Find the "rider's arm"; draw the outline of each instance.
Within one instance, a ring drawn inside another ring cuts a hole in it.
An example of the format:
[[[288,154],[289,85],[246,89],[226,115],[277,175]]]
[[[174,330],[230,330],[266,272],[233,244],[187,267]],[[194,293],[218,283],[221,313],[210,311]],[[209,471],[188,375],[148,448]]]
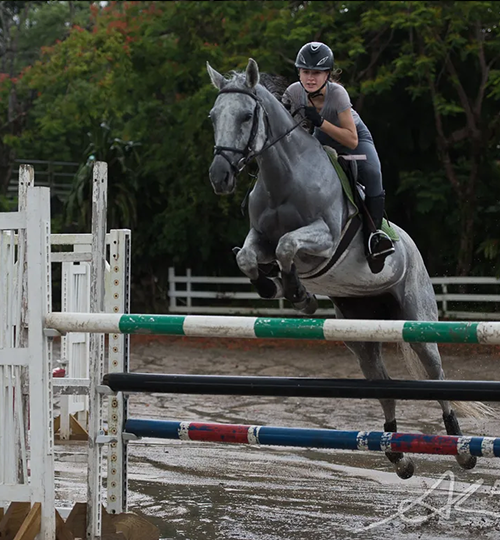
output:
[[[340,126],[336,126],[325,119],[319,129],[324,132],[339,143],[351,149],[355,149],[358,145],[358,136],[356,126],[350,108],[338,114]]]

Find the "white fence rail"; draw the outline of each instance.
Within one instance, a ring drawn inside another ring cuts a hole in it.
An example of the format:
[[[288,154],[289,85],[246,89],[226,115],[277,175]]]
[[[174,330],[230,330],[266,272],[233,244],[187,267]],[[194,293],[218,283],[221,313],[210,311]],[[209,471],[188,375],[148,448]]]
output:
[[[205,314],[244,314],[281,316],[288,315],[297,316],[297,313],[286,300],[264,300],[259,297],[246,277],[221,277],[193,276],[189,268],[184,275],[175,275],[175,268],[169,267],[169,312],[174,313]],[[436,293],[440,317],[446,319],[471,320],[500,320],[500,278],[490,277],[436,277],[431,279]],[[320,307],[315,315],[334,317],[333,303],[325,296],[318,297]]]

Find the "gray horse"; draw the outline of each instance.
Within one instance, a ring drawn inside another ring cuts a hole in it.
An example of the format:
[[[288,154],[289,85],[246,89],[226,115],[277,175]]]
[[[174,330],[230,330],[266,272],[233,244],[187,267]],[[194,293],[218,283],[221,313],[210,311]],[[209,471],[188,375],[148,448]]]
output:
[[[394,225],[400,239],[396,244],[396,252],[386,260],[383,270],[376,275],[371,272],[366,259],[362,231],[358,229],[348,248],[330,265],[354,209],[344,196],[339,178],[327,154],[317,139],[301,128],[295,129],[296,123],[288,111],[259,81],[260,77],[257,63],[250,59],[245,73],[234,73],[228,80],[207,63],[208,73],[219,94],[210,113],[215,135],[215,156],[210,168],[210,180],[216,194],[228,194],[234,192],[237,175],[249,160],[256,158],[259,168],[258,180],[249,196],[250,230],[237,257],[237,264],[264,298],[287,298],[299,310],[309,315],[315,311],[317,304],[314,294],[326,295],[334,302],[337,318],[436,321],[438,314],[433,287],[421,256],[415,244],[405,231]],[[444,379],[444,373],[436,343],[413,343],[401,345],[412,376],[418,378]],[[367,379],[389,379],[388,374],[382,360],[382,343],[357,342],[345,344],[358,358],[362,372]],[[413,461],[402,453],[386,452],[400,478],[410,478],[414,471]],[[447,434],[460,435],[461,431],[454,411],[448,401],[440,401]],[[394,399],[380,400],[385,416],[384,431],[397,432]],[[476,465],[476,457],[459,455],[455,457],[462,468],[471,469]],[[277,261],[280,277],[269,278],[263,269]],[[455,404],[457,409],[463,405],[469,411],[475,407],[469,404]]]

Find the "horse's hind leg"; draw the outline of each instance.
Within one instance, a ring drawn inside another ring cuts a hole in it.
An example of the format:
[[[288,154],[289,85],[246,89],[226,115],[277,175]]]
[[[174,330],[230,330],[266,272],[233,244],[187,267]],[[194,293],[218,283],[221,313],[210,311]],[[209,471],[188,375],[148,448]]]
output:
[[[360,367],[366,379],[370,380],[383,379],[390,379],[382,360],[382,344],[370,342],[351,342],[345,344],[357,357],[359,361]],[[412,460],[401,452],[386,452],[386,456],[393,465],[398,476],[404,479],[410,478],[414,472],[414,464]],[[395,414],[396,408],[396,402],[392,399],[379,399],[385,416],[384,431],[389,432],[397,432],[397,426]]]
[[[395,318],[403,320],[415,320],[438,321],[438,312],[433,288],[422,261],[418,259],[415,264],[410,266],[411,272],[406,285],[406,292],[401,310],[395,313]],[[407,365],[411,374],[414,378],[423,379],[427,378],[441,380],[445,379],[442,362],[437,343],[402,343],[401,348]],[[440,400],[439,403],[442,409],[445,428],[449,435],[462,435],[456,415],[451,406],[449,401]],[[466,469],[472,469],[476,464],[478,458],[465,454],[455,456],[459,465]]]
[[[409,366],[414,365],[411,353],[413,351],[421,362],[426,373],[420,374],[418,368],[416,373],[412,374],[418,378],[426,378],[443,380],[445,378],[442,366],[440,354],[436,343],[413,343],[409,344],[403,344],[402,349]],[[448,435],[460,436],[462,433],[455,413],[451,406],[449,401],[440,400],[439,403],[442,409],[444,424]],[[474,468],[477,462],[477,457],[465,454],[455,456],[458,463],[463,469],[470,469]]]
[[[396,300],[390,295],[382,295],[378,297],[348,298],[332,298],[335,304],[336,311],[338,318],[361,319],[387,319],[396,306]],[[379,379],[390,379],[382,359],[382,344],[377,342],[350,342],[345,345],[356,355],[365,378],[374,380]],[[386,456],[393,465],[398,476],[404,479],[412,477],[414,471],[414,465],[412,459],[401,452],[386,452]],[[395,413],[396,409],[396,402],[392,399],[381,399],[380,402],[385,416],[384,431],[389,432],[397,432],[397,425]]]

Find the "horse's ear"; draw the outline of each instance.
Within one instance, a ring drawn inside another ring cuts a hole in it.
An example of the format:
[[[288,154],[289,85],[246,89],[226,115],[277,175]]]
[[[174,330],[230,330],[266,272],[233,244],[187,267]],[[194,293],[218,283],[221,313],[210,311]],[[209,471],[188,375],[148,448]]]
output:
[[[248,64],[246,70],[246,86],[250,88],[254,88],[259,82],[260,78],[259,70],[257,62],[253,58],[249,58]]]
[[[207,60],[206,67],[207,65],[207,70],[210,77],[212,83],[216,88],[220,90],[224,86],[227,81],[221,74],[211,67],[208,61]]]

